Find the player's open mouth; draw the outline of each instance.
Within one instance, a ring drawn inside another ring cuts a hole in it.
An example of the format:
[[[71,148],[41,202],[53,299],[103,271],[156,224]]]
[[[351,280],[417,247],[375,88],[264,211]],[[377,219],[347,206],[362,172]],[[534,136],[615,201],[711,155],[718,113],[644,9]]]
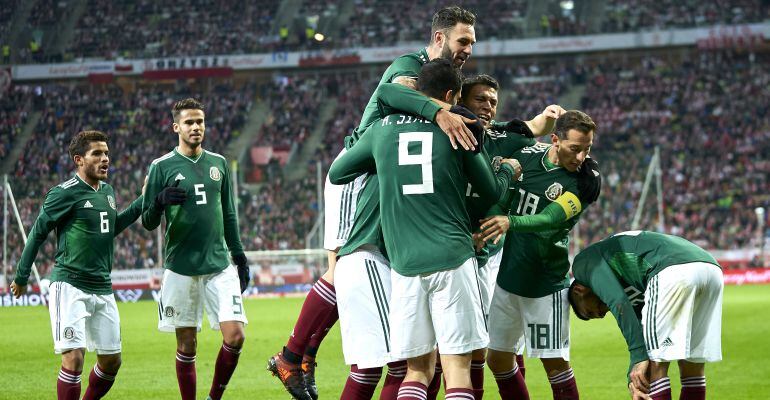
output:
[[[104,165],[99,167],[99,172],[106,173],[108,172],[108,168],[110,168],[106,165]]]
[[[487,122],[491,121],[490,120],[490,116],[487,114],[477,114],[478,118]]]

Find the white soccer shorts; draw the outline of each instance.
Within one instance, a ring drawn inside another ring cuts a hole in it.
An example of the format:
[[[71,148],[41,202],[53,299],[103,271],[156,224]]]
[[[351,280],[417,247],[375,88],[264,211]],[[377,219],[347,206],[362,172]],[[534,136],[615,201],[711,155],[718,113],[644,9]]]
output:
[[[485,321],[482,311],[477,263],[474,256],[455,268],[434,273],[412,277],[402,276],[391,269],[391,280],[392,284],[390,322],[391,342],[391,355],[395,360],[421,356],[434,350],[438,344],[441,354],[464,354],[487,346],[489,338]]]
[[[88,294],[66,282],[52,282],[50,286],[49,311],[51,322],[55,353],[59,354],[74,349],[85,348],[89,351],[94,351],[98,354],[105,355],[121,353],[120,319],[115,299],[113,294],[106,295]]]
[[[357,201],[360,192],[364,186],[367,174],[363,174],[347,184],[343,185],[332,185],[327,172],[324,189],[324,249],[331,251],[335,251],[344,245],[347,241],[352,229],[356,211]],[[335,159],[335,160],[345,153],[347,149],[343,149]]]
[[[482,304],[485,315],[488,318],[489,311],[493,294],[495,289],[497,276],[502,257],[503,250],[502,249],[487,259],[487,262],[484,266],[479,268],[479,281],[481,288],[481,292]]]
[[[345,363],[349,365],[355,364],[360,368],[375,368],[385,366],[390,360],[389,306],[391,291],[391,281],[389,263],[377,250],[363,247],[357,251],[339,258],[335,268],[335,283],[337,304]]]
[[[210,325],[212,329],[219,329],[220,322],[237,321],[248,324],[243,305],[240,288],[240,284],[236,267],[231,265],[219,272],[205,275],[187,276],[179,274],[167,269],[164,272],[158,305],[158,312],[159,318],[158,329],[165,332],[174,332],[177,328],[196,327],[199,332],[202,327],[204,306],[206,311]]]
[[[496,285],[491,307],[489,321],[490,339],[489,348],[494,350],[519,354],[523,354],[522,343],[526,344],[528,356],[534,358],[561,358],[569,362],[570,335],[569,324],[569,305],[567,295],[567,288],[540,298],[530,298],[517,295],[508,292]]]
[[[650,359],[656,361],[666,361],[685,360],[698,363],[718,361],[722,360],[721,349],[721,318],[722,312],[723,278],[721,269],[715,265],[701,262],[695,262],[669,266],[650,279],[645,294],[645,302],[642,312],[642,324],[646,345]]]

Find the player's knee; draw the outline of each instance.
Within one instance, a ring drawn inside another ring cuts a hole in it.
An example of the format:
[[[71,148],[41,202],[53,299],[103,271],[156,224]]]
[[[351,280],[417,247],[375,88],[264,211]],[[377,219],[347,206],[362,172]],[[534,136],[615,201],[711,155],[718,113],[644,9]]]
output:
[[[512,353],[502,352],[489,349],[487,356],[487,364],[492,372],[499,373],[509,371],[513,368],[514,356]]]
[[[228,334],[224,340],[227,345],[232,347],[241,348],[245,342],[245,334],[242,328],[241,330],[237,330]]]
[[[478,362],[481,361],[481,362],[485,361],[487,350],[486,348],[481,348],[483,349],[479,349],[473,350],[472,355],[472,361]]]
[[[553,376],[568,370],[570,366],[569,362],[561,358],[542,358],[541,361],[546,372],[548,376]]]
[[[678,363],[679,368],[681,377],[688,377],[705,376],[705,363],[695,363],[684,360],[679,360]]]
[[[122,363],[122,359],[120,354],[116,354],[105,357],[99,357],[98,363],[100,368],[106,373],[111,375],[115,375],[121,367]]]
[[[80,349],[75,349],[62,353],[62,366],[67,369],[71,371],[82,371],[84,362],[84,352]]]

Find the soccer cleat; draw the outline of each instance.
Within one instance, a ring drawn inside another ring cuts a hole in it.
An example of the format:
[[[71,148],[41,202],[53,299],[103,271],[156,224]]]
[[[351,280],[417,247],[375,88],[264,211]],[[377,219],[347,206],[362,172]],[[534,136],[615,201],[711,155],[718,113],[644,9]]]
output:
[[[318,400],[318,392],[315,377],[315,371],[317,364],[314,360],[315,359],[307,356],[303,358],[301,366],[303,373],[305,386],[310,397],[314,400]]]
[[[288,362],[279,353],[268,360],[267,370],[279,379],[294,400],[313,400],[305,386],[305,381],[303,372],[299,365],[292,364]]]

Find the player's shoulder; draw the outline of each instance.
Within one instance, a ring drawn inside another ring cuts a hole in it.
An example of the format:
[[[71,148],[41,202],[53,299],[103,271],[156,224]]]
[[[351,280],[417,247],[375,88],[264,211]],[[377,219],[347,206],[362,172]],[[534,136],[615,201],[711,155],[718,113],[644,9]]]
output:
[[[151,166],[155,166],[173,159],[176,153],[173,150],[160,157],[155,159],[151,162]]]
[[[214,159],[219,159],[224,162],[226,162],[226,158],[222,155],[218,153],[207,150],[204,150],[204,151],[208,157],[209,156],[216,158]]]
[[[46,199],[62,199],[72,197],[78,190],[78,186],[80,181],[75,175],[72,178],[58,184],[49,189],[46,195]]]
[[[423,48],[419,50],[411,53],[407,53],[400,56],[394,61],[416,61],[422,64],[428,63],[430,61],[426,52]]]

